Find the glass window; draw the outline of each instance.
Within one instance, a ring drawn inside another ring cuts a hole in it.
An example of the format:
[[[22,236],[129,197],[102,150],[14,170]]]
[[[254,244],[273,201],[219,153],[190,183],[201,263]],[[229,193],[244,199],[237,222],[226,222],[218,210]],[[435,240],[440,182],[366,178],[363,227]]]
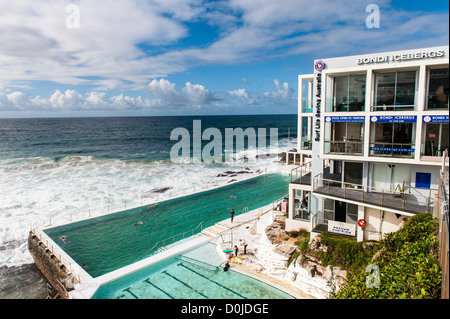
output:
[[[324,125],[331,125],[330,137],[325,139],[324,148],[326,153],[335,153],[353,155],[363,155],[363,141],[364,123],[356,122],[334,122],[332,123],[327,123]]]
[[[294,219],[300,219],[309,220],[310,216],[309,205],[310,192],[308,191],[296,190],[295,192],[294,213]]]
[[[325,198],[323,199],[324,211],[324,219],[327,220],[334,220],[334,200]]]
[[[448,67],[443,69],[431,69],[429,73],[428,95],[427,98],[427,109],[449,109],[449,71]]]
[[[311,150],[312,148],[312,117],[302,117],[302,128],[301,145],[301,149],[304,150]]]
[[[307,80],[303,80],[302,83],[303,92],[302,111],[304,113],[312,113],[313,111],[312,98],[312,90],[313,86],[311,81]]]
[[[334,77],[333,94],[333,107],[332,111],[336,112],[355,111],[364,111],[365,99],[365,89],[366,75],[350,75],[346,76],[338,76]]]
[[[407,71],[405,72],[398,72],[382,73],[376,74],[376,82],[375,105],[372,109],[374,111],[382,111],[386,110],[390,111],[395,110],[406,110],[415,108],[416,71]]]
[[[409,186],[411,182],[411,167],[407,165],[391,164],[381,164],[373,163],[372,190],[374,192],[380,192],[384,190],[394,191],[400,187],[402,188],[404,187],[406,192],[409,192]]]
[[[442,156],[444,150],[449,148],[449,124],[445,123],[428,123],[424,125],[424,136],[423,138],[424,142],[422,145],[421,154],[425,156]]]
[[[373,123],[371,129],[370,155],[378,156],[397,157],[414,157],[414,145],[415,123]]]
[[[358,207],[357,205],[348,203],[347,206],[347,219],[346,221],[347,223],[356,224],[358,219]]]
[[[347,183],[351,184],[350,187],[353,187],[362,185],[363,165],[363,163],[351,162],[345,162],[344,165],[344,182]]]

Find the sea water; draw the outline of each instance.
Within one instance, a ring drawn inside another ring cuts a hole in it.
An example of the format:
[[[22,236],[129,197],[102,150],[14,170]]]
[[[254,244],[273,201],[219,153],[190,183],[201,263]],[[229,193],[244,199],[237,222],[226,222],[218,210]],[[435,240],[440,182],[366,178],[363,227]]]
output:
[[[203,129],[214,127],[222,131],[226,128],[278,128],[279,150],[294,146],[297,133],[297,115],[257,115],[252,116],[141,117],[131,118],[63,118],[41,119],[0,119],[0,298],[26,298],[43,297],[46,283],[37,274],[27,247],[28,232],[32,227],[41,228],[50,224],[58,224],[150,203],[177,195],[225,184],[234,179],[238,179],[240,175],[229,173],[246,171],[245,177],[257,176],[262,169],[280,166],[276,158],[271,157],[248,161],[239,153],[231,160],[221,163],[173,163],[170,158],[170,150],[176,142],[169,139],[172,130],[180,127],[192,131],[193,120],[201,120]]]

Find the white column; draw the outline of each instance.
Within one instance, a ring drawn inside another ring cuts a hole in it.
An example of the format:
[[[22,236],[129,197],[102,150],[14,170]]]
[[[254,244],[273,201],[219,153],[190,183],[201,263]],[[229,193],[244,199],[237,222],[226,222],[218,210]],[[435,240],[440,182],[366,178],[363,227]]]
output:
[[[361,226],[356,225],[357,229],[357,242],[363,241],[364,239],[364,233],[363,228],[359,227]],[[366,219],[363,217],[365,217],[364,210],[365,212],[364,206],[360,205],[358,205],[358,220],[362,219]]]
[[[370,151],[369,153],[370,141],[370,127],[371,123],[370,118],[370,110],[373,98],[372,99],[374,90],[373,83],[372,78],[373,80],[373,74],[372,69],[368,69],[367,71],[366,78],[366,85],[365,108],[365,114],[364,139],[364,143],[363,156],[365,157],[369,157]]]
[[[426,65],[421,65],[419,69],[418,86],[418,91],[416,96],[417,100],[416,102],[417,108],[417,117],[416,128],[415,137],[416,135],[415,142],[415,160],[418,161],[420,160],[421,147],[422,141],[422,131],[423,123],[421,113],[422,115],[425,108],[425,103],[427,92],[427,70]]]
[[[298,78],[298,122],[297,127],[298,125],[297,138],[297,150],[299,151],[301,150],[302,130],[302,114],[303,94],[303,77],[299,75]]]
[[[289,187],[289,201],[288,214],[288,218],[292,220],[293,218],[294,206],[295,190],[292,186],[292,184],[290,184]]]

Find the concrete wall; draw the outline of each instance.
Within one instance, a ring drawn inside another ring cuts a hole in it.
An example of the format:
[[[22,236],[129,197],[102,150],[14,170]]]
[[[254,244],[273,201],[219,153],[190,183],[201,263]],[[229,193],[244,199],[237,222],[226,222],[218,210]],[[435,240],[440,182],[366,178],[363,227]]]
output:
[[[65,267],[60,262],[56,257],[33,232],[30,232],[28,239],[28,248],[32,256],[37,267],[48,282],[59,294],[63,299],[69,298],[65,293],[64,288],[58,283],[58,279],[62,283],[69,275]]]
[[[397,215],[393,213],[367,207],[365,207],[365,214],[366,225],[363,230],[364,236],[364,240],[379,240],[383,239],[384,234],[396,231],[402,227],[403,221],[408,217],[401,215],[397,219]]]
[[[289,232],[290,231],[298,231],[301,229],[311,232],[311,223],[312,222],[304,220],[306,221],[292,219],[286,218],[285,225],[285,230]]]

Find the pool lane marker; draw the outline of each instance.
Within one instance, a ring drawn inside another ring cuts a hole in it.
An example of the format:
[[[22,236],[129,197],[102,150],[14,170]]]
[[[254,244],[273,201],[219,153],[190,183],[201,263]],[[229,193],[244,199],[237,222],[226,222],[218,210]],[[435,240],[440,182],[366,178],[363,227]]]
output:
[[[139,297],[133,293],[132,293],[130,289],[132,288],[129,287],[125,289],[122,290],[125,291],[132,295],[135,299],[139,299]]]
[[[208,297],[199,291],[189,285],[175,276],[167,272],[167,270],[165,270],[160,273],[163,273],[170,277],[179,282],[188,288],[192,290],[200,295],[206,299],[208,299]]]
[[[215,281],[210,278],[209,278],[185,265],[181,263],[178,264],[178,265],[183,267],[206,279],[211,282],[214,283],[219,286],[225,289],[242,298],[243,299],[247,299],[247,298],[243,296],[231,289]]]
[[[162,289],[151,282],[150,282],[149,278],[145,279],[144,282],[145,282],[152,286],[166,295],[171,299],[175,299],[175,298]]]

